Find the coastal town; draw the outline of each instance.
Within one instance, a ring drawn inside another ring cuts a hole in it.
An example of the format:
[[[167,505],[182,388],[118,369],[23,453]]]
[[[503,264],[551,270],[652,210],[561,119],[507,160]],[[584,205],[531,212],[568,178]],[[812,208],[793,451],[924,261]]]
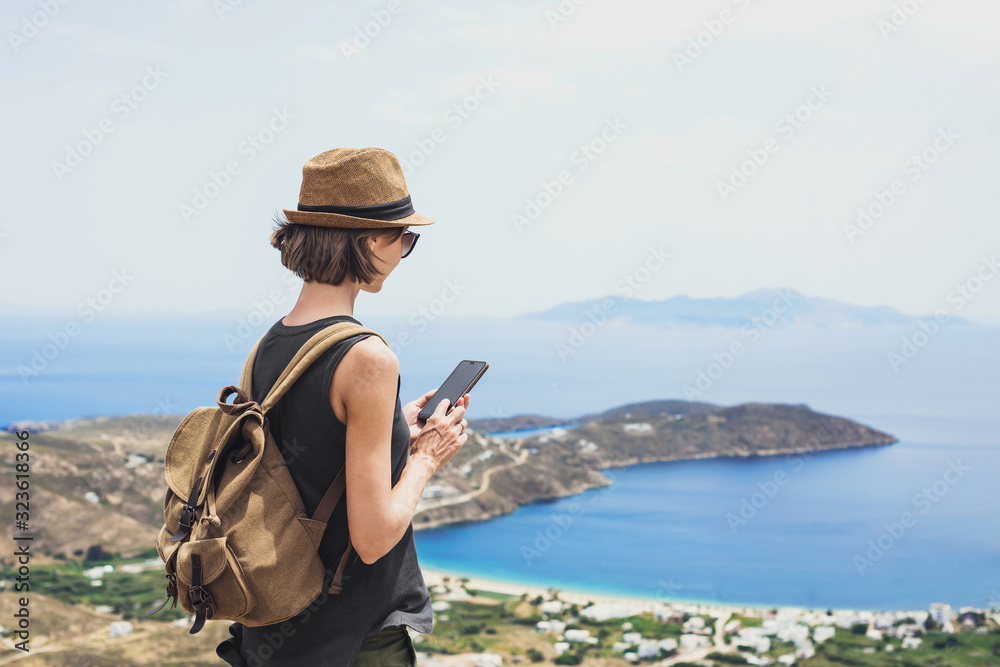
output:
[[[1000,593],[982,594],[988,608],[951,607],[943,600],[923,609],[867,611],[738,606],[682,600],[668,581],[646,599],[549,588],[517,581],[482,579],[422,567],[434,611],[433,633],[410,633],[421,667],[493,667],[519,663],[641,666],[804,665],[1000,666]],[[47,519],[52,529],[39,539],[32,574],[33,635],[31,655],[15,649],[11,623],[0,623],[0,663],[129,665],[218,665],[214,648],[228,633],[226,621],[211,621],[195,639],[187,633],[192,619],[180,609],[164,609],[152,618],[145,614],[163,602],[162,563],[147,538],[161,523],[163,453],[176,420],[127,416],[35,425],[34,466],[48,475],[46,506],[60,509]],[[683,415],[675,405],[653,402],[606,414],[573,428],[550,426],[529,437],[502,438],[470,428],[470,443],[423,493],[413,530],[494,517],[542,499],[574,495],[609,483],[598,471],[615,464],[721,456],[807,456],[822,449],[887,445],[895,438],[841,418],[822,416],[803,406],[748,405],[731,408],[693,406]],[[9,559],[0,558],[0,614],[16,614],[18,599],[10,585],[16,573]],[[786,435],[748,441],[743,435],[753,423]]]
[[[453,657],[435,650],[421,651],[429,642],[421,635],[413,633],[419,664],[431,667],[467,665],[474,667],[498,667],[503,664],[550,661],[556,664],[582,664],[589,659],[617,657],[632,664],[667,665],[700,665],[733,664],[765,665],[828,664],[822,659],[854,650],[858,658],[845,664],[894,664],[891,654],[907,654],[916,658],[900,664],[919,665],[928,653],[955,657],[964,644],[980,644],[989,651],[981,665],[1000,664],[1000,610],[965,607],[956,610],[946,603],[931,603],[927,609],[894,611],[818,610],[788,607],[770,609],[711,605],[667,600],[661,593],[647,600],[611,597],[528,587],[511,583],[451,576],[445,573],[425,570],[425,578],[433,595],[437,621],[443,624],[452,621],[449,612],[464,604],[496,604],[499,595],[523,601],[514,607],[516,621],[531,620],[532,633],[549,649],[532,653],[484,651]]]

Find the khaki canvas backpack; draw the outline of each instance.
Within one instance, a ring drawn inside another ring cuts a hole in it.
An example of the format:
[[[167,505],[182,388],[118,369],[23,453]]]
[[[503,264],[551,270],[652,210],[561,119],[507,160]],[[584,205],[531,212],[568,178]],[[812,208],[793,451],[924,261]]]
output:
[[[189,633],[199,632],[207,619],[232,620],[252,627],[282,622],[302,612],[322,591],[328,572],[317,551],[328,521],[345,488],[345,470],[342,466],[312,517],[306,515],[304,504],[268,425],[267,414],[309,366],[334,344],[360,333],[379,334],[349,321],[331,325],[311,337],[294,356],[260,405],[251,400],[252,367],[260,344],[259,339],[245,362],[239,387],[226,386],[218,394],[217,406],[195,408],[176,428],[165,455],[165,478],[164,523],[156,540],[157,552],[164,563],[168,598],[154,613],[171,601],[196,617]],[[345,566],[352,551],[350,538],[333,575],[327,592],[340,594]]]

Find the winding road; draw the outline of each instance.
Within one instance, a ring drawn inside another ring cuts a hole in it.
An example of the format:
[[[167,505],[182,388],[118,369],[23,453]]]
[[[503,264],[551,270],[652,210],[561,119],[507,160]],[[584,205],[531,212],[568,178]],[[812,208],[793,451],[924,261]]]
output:
[[[489,468],[485,470],[478,489],[458,495],[442,499],[436,502],[418,505],[417,512],[421,512],[468,501],[486,492],[489,487],[489,482],[492,474],[498,471],[515,467],[524,463],[530,455],[527,450],[522,450],[518,456],[514,456],[509,450],[505,444],[501,444],[498,448],[501,453],[513,459],[511,462]],[[515,447],[521,444],[522,440],[518,440],[514,442]]]

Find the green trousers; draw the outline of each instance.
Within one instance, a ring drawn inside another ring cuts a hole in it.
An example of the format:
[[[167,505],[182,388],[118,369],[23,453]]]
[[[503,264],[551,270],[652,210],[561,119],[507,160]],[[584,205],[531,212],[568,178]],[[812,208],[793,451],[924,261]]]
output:
[[[366,637],[363,642],[354,663],[354,667],[416,667],[416,653],[405,626],[401,625],[387,627],[381,631]]]

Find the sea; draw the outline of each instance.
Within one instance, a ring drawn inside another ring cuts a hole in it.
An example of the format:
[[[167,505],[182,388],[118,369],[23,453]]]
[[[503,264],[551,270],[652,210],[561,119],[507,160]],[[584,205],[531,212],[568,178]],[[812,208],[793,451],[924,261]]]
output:
[[[356,315],[357,319],[382,334],[400,357],[402,403],[438,386],[461,359],[487,360],[491,368],[473,391],[468,415],[483,431],[509,438],[498,419],[529,413],[566,421],[630,403],[662,399],[696,400],[726,406],[750,402],[804,404],[818,412],[850,418],[899,438],[886,446],[750,459],[722,458],[643,464],[605,470],[611,485],[575,496],[533,504],[496,519],[416,532],[417,554],[423,566],[474,576],[647,600],[677,600],[724,604],[884,610],[924,609],[932,602],[983,608],[1000,605],[1000,328],[945,323],[932,337],[908,326],[789,328],[778,325],[757,334],[725,327],[673,328],[619,324],[585,327],[520,319],[442,318],[433,321]],[[183,414],[200,405],[212,405],[220,387],[237,383],[245,354],[276,318],[248,323],[245,316],[154,315],[140,316],[107,313],[66,333],[74,315],[9,318],[0,333],[0,424],[126,414]]]

